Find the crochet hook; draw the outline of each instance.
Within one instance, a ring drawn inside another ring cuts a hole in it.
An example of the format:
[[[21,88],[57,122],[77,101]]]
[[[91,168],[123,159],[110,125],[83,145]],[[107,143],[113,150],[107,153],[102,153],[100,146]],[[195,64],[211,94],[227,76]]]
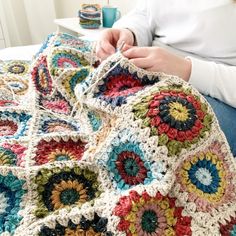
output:
[[[116,52],[122,52],[122,50],[125,44],[125,41],[122,41],[121,45],[116,49]]]

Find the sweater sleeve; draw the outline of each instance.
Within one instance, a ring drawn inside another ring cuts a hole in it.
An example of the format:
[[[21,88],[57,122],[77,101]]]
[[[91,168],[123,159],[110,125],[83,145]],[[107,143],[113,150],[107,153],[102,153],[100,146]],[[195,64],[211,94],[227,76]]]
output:
[[[135,34],[138,47],[139,46],[151,46],[152,44],[153,37],[149,20],[148,15],[148,13],[147,0],[140,0],[135,9],[123,17],[113,25],[113,28],[127,28],[129,29]]]
[[[192,64],[192,69],[189,82],[191,84],[199,91],[204,94],[218,99],[222,101],[231,106],[236,108],[236,66],[231,66],[210,61],[206,61],[192,57],[186,57],[191,60]]]

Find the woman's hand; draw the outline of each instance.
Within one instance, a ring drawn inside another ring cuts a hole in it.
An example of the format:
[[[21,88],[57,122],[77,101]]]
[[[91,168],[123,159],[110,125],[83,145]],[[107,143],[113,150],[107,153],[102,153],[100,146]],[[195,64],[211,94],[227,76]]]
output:
[[[96,54],[101,60],[105,60],[106,58],[114,53],[115,53],[116,49],[117,48],[121,45],[123,41],[127,44],[125,45],[133,46],[134,42],[134,38],[133,34],[130,30],[126,29],[107,29],[103,31],[102,32],[99,40],[97,43],[96,50]]]
[[[191,61],[189,60],[176,55],[169,52],[165,49],[157,47],[131,47],[126,45],[124,49],[123,55],[129,59],[134,64],[138,67],[154,72],[163,72],[167,74],[175,75],[187,81],[189,80],[191,72]]]

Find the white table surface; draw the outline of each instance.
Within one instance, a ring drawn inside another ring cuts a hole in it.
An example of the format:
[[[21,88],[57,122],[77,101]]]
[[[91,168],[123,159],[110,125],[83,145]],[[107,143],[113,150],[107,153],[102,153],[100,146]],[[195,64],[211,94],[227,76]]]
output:
[[[86,37],[97,39],[99,35],[105,28],[101,27],[97,29],[84,29],[80,26],[79,22],[79,18],[77,17],[75,18],[69,18],[55,19],[54,22],[56,24],[60,27],[62,27],[69,30],[74,32],[80,35],[86,35]]]

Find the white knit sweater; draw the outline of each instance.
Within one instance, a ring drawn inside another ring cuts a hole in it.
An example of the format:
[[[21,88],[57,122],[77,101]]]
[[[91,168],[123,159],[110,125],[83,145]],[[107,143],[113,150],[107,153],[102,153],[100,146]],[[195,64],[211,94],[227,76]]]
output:
[[[127,15],[121,18],[114,26],[116,28],[129,28],[135,33],[137,40],[139,46],[160,46],[179,55],[190,58],[192,62],[192,70],[189,82],[202,93],[216,98],[236,108],[236,4],[231,0],[141,0],[136,8]]]

